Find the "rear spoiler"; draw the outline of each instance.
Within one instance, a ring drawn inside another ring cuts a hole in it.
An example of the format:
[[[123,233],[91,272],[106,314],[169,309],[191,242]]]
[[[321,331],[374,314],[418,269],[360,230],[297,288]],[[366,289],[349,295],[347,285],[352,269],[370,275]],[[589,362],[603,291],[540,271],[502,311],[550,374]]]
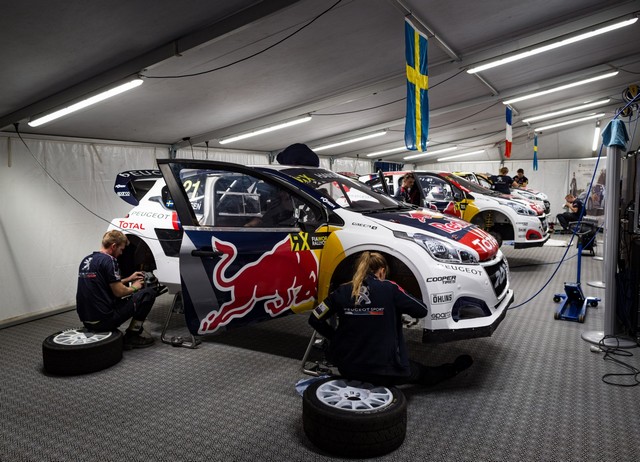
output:
[[[153,185],[157,179],[162,178],[161,170],[133,170],[119,173],[116,178],[114,185],[114,191],[121,199],[130,204],[136,206],[139,204],[139,200],[146,194]]]

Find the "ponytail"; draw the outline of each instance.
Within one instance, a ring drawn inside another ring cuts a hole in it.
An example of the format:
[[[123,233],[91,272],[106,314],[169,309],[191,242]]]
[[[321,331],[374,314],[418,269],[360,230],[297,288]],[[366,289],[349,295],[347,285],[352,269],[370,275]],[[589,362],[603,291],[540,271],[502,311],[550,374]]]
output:
[[[351,296],[355,299],[357,303],[362,285],[367,275],[371,273],[376,273],[381,268],[385,268],[388,275],[389,271],[388,265],[383,255],[377,252],[364,251],[360,256],[356,264],[356,270],[352,282],[353,287]]]

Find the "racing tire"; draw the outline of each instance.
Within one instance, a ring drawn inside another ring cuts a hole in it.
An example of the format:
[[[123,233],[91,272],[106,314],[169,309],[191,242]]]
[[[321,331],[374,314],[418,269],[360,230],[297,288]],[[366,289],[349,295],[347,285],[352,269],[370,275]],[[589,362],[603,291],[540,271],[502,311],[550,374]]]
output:
[[[118,330],[107,332],[90,332],[84,328],[73,328],[54,333],[45,339],[42,345],[44,370],[49,373],[57,375],[79,375],[103,370],[117,363],[122,359],[123,349],[123,334]]]
[[[489,234],[496,239],[499,248],[502,246],[503,242],[502,236],[499,233],[494,231],[490,231]]]
[[[375,457],[389,453],[401,446],[406,436],[407,414],[407,400],[400,390],[394,387],[383,387],[357,381],[348,381],[340,377],[330,377],[312,383],[303,393],[303,428],[306,435],[314,445],[330,454],[346,457],[359,458]]]

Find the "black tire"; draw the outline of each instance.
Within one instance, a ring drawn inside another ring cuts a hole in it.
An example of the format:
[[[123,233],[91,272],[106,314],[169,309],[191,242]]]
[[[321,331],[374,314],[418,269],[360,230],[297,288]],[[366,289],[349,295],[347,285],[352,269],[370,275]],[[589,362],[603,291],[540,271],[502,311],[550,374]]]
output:
[[[109,332],[93,333],[88,331],[84,328],[75,328],[61,331],[51,335],[44,340],[42,345],[44,370],[49,373],[59,375],[74,375],[95,372],[109,367],[117,363],[122,359],[123,343],[123,334],[118,330]]]
[[[303,427],[306,435],[315,446],[331,454],[347,457],[373,457],[386,454],[400,447],[406,437],[407,411],[406,399],[400,390],[394,387],[383,387],[357,381],[347,381],[339,377],[331,377],[312,383],[305,391],[303,397]],[[361,409],[349,409],[341,406],[344,404]],[[377,393],[374,398],[370,393]],[[358,398],[365,395],[365,399]]]
[[[489,231],[489,234],[495,238],[498,243],[498,247],[501,247],[503,243],[503,240],[501,234],[495,231]]]

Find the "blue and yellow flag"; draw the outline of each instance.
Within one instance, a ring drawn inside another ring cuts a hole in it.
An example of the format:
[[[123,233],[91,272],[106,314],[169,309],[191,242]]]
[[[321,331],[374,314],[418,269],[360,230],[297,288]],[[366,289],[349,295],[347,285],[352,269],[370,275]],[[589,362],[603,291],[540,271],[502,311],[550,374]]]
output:
[[[534,136],[534,145],[533,164],[533,170],[536,171],[538,170],[538,156],[537,158],[538,150],[538,137],[536,133]]]
[[[416,30],[407,17],[405,23],[405,46],[407,81],[407,99],[405,129],[405,145],[408,150],[426,151],[429,123],[428,82],[427,51],[427,37]]]

